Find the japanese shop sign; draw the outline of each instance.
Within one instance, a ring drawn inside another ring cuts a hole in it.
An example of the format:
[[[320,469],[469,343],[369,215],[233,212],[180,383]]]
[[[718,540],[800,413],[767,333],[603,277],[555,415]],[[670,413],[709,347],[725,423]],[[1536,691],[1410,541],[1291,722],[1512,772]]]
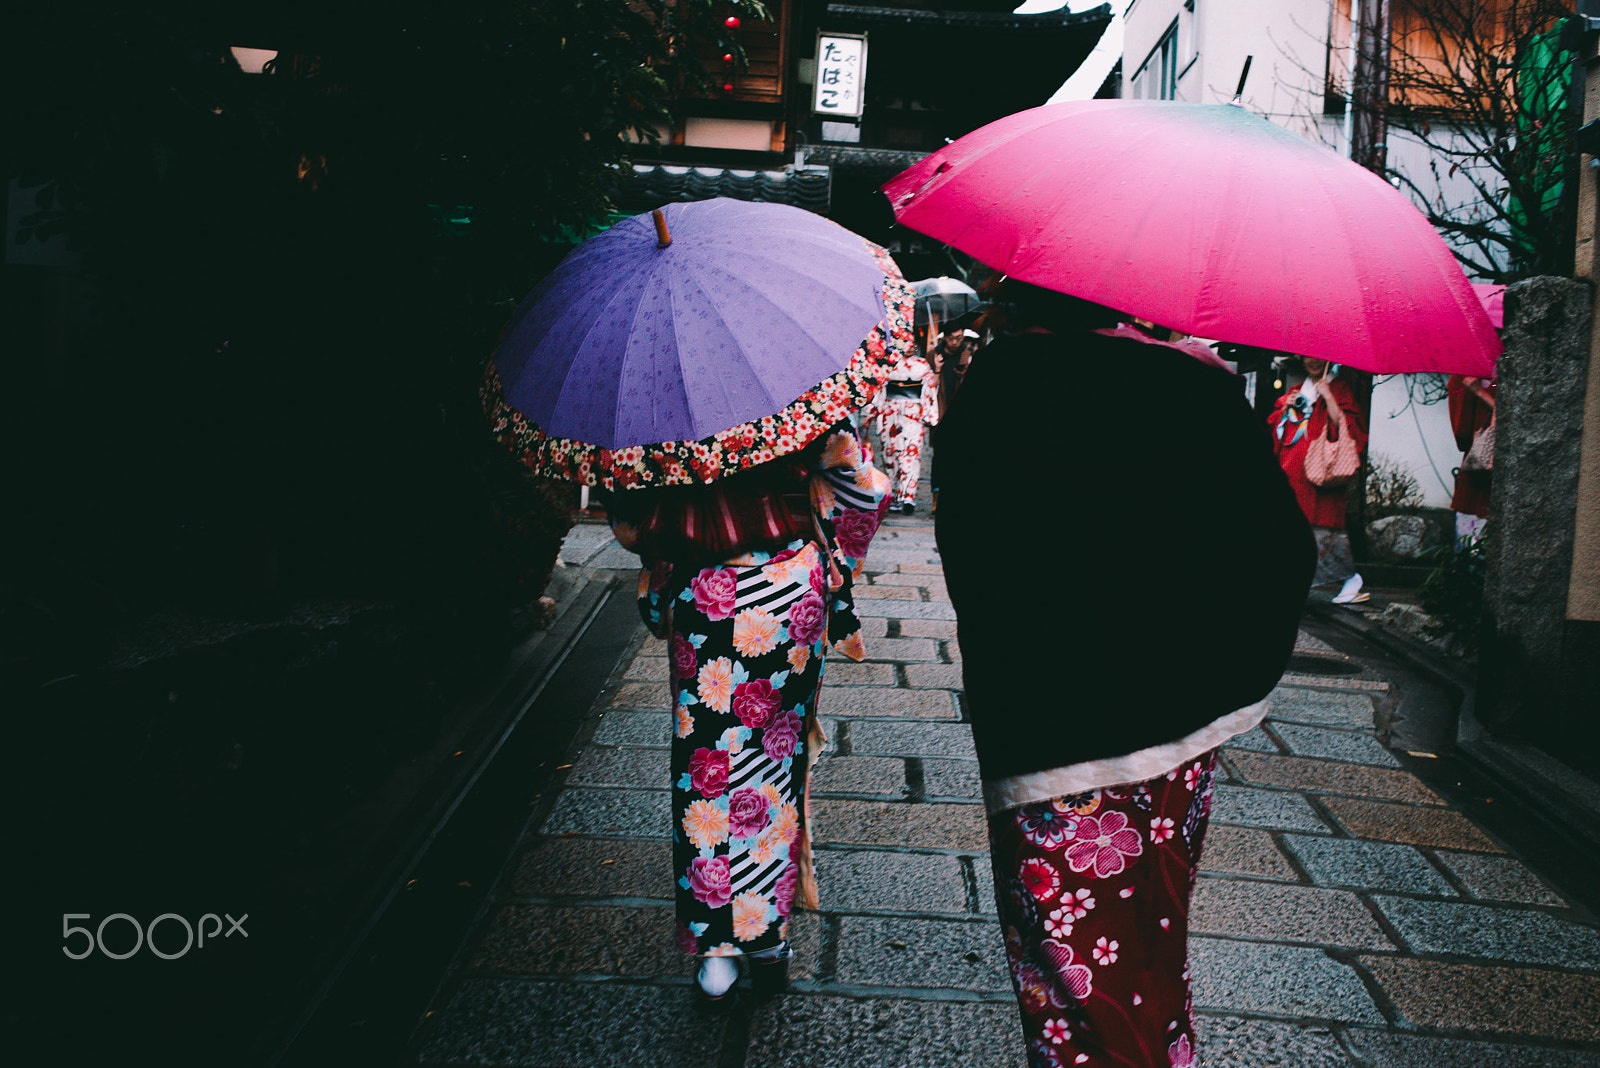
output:
[[[814,113],[859,118],[863,110],[867,42],[865,34],[819,34],[818,39],[813,105]]]

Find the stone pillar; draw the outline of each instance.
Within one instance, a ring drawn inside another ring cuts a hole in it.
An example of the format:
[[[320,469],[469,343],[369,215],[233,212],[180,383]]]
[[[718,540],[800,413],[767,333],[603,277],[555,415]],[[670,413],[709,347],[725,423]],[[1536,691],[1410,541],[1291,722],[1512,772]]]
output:
[[[1575,512],[1587,377],[1592,291],[1588,281],[1542,276],[1513,284],[1506,292],[1505,350],[1498,363],[1495,462],[1491,502],[1490,539],[1477,710],[1478,718],[1496,735],[1533,742],[1557,754],[1569,725],[1563,712],[1563,646],[1574,541]]]

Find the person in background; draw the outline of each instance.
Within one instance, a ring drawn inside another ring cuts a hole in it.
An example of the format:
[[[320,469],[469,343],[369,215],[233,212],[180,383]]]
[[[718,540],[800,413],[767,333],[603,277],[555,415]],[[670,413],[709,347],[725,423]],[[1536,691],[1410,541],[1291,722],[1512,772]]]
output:
[[[1496,412],[1494,381],[1452,374],[1447,381],[1447,398],[1450,420],[1457,445],[1464,456],[1472,448],[1475,434],[1493,424]],[[1456,546],[1463,547],[1482,535],[1489,514],[1491,475],[1490,470],[1469,470],[1463,465],[1456,470],[1451,506],[1456,514]]]
[[[726,1012],[741,960],[750,962],[757,998],[770,998],[787,982],[789,919],[795,906],[816,907],[806,801],[809,770],[823,742],[816,710],[826,655],[833,650],[860,661],[865,653],[850,590],[881,517],[888,489],[851,417],[834,426],[808,448],[710,484],[619,491],[608,500],[609,521],[620,544],[641,556],[639,609],[654,636],[668,640],[669,684],[674,727],[670,749],[673,875],[680,949],[701,959],[695,991],[702,1011]]]
[[[976,331],[954,328],[947,329],[933,355],[932,365],[938,376],[937,399],[937,418],[942,419],[965,375],[978,335]],[[930,475],[933,512],[937,512],[939,492],[939,453],[930,440],[932,456]]]
[[[915,496],[921,472],[921,460],[926,429],[938,421],[938,376],[929,361],[919,353],[903,359],[891,373],[888,383],[868,407],[882,446],[882,464],[891,479],[893,493],[890,510],[909,515],[915,513]]]
[[[1008,333],[981,349],[935,435],[942,472],[936,538],[957,623],[964,682],[987,809],[995,899],[1032,1068],[1081,1064],[1165,1068],[1196,1063],[1187,960],[1188,907],[1209,817],[1218,746],[1257,725],[1293,650],[1316,555],[1308,525],[1235,376],[1161,341],[1114,336],[1120,313],[1012,280],[997,293]],[[1085,398],[1120,398],[1135,373],[1160,386],[1153,404],[1084,403],[1062,418],[1059,383]],[[1018,479],[1031,480],[1055,500],[1019,529],[1002,521]],[[1174,576],[1203,575],[1219,596],[1182,597]],[[1183,682],[1177,689],[1147,684],[1151,671]],[[1018,555],[1018,537],[1039,551]]]
[[[1350,386],[1337,377],[1327,361],[1304,356],[1305,377],[1300,384],[1279,397],[1269,418],[1278,460],[1316,537],[1319,555],[1314,586],[1340,585],[1332,601],[1341,604],[1358,603],[1370,597],[1362,591],[1363,581],[1354,564],[1345,526],[1347,487],[1326,488],[1312,483],[1305,473],[1305,455],[1312,441],[1323,436],[1333,439],[1342,434],[1353,435],[1359,448],[1364,449],[1367,437],[1366,423]]]

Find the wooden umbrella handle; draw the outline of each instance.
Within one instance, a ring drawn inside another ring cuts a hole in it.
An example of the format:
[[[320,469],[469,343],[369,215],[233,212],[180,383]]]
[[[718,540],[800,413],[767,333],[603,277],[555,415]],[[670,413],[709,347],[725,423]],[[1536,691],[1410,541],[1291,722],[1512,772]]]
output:
[[[652,214],[658,238],[658,248],[664,248],[672,244],[662,209],[653,209]]]

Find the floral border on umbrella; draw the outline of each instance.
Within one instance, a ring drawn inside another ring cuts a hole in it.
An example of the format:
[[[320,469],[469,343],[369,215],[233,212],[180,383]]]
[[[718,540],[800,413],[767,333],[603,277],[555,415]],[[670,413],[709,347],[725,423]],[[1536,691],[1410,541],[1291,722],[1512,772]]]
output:
[[[612,449],[546,434],[529,418],[506,403],[494,359],[490,360],[479,392],[482,406],[490,418],[492,435],[534,474],[613,489],[707,483],[803,449],[841,419],[865,406],[882,387],[895,364],[914,348],[914,293],[885,249],[863,240],[886,276],[882,292],[887,315],[856,350],[845,368],[814,387],[776,414],[741,424],[699,441],[676,441]]]

